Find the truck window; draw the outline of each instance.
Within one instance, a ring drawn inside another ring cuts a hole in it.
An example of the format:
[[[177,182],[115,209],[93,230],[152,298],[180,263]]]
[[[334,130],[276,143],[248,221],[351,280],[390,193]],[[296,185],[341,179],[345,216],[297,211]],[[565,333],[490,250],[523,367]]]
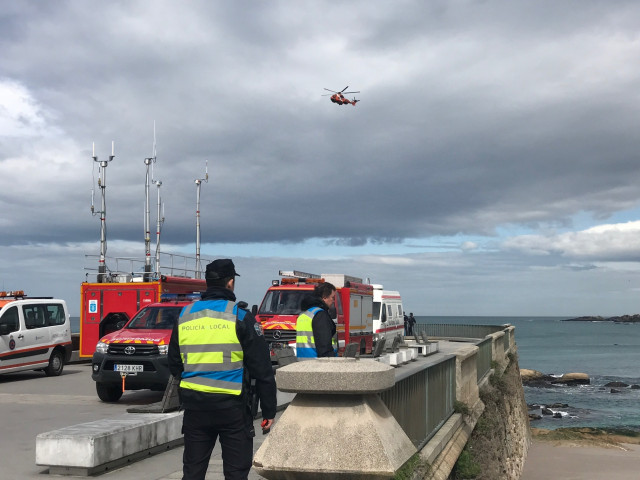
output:
[[[172,329],[176,322],[183,307],[181,306],[167,306],[165,307],[150,307],[142,309],[126,326],[127,329],[152,329],[165,330]]]
[[[301,307],[301,303],[304,296],[309,294],[311,291],[291,291],[275,290],[268,292],[259,309],[259,314],[270,314],[293,315],[298,315],[302,312]]]
[[[382,312],[382,316],[381,320],[382,322],[386,322],[387,320],[387,311],[385,307],[385,304],[382,304],[381,308]]]
[[[403,317],[403,314],[402,307],[399,303],[397,306],[398,315],[399,317]]]
[[[390,304],[387,304],[387,316],[389,317],[393,317],[392,308]]]
[[[0,325],[7,325],[9,328],[7,334],[19,330],[19,321],[18,310],[16,306],[12,306],[0,317]]]

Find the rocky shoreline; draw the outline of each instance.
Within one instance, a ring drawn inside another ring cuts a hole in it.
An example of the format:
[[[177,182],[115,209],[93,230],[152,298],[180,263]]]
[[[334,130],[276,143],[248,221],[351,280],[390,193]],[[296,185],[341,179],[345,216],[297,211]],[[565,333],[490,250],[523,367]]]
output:
[[[609,317],[595,316],[585,316],[567,319],[563,319],[562,321],[571,321],[594,322],[603,322],[626,323],[640,323],[640,314],[635,314],[631,315],[627,315]]]
[[[580,385],[590,385],[590,377],[584,373],[568,373],[561,375],[554,375],[544,374],[536,370],[520,369],[522,385],[537,388],[569,387]],[[554,403],[552,404],[528,404],[527,407],[530,421],[540,420],[546,416],[559,419],[566,418],[576,418],[576,409],[565,403]],[[640,385],[636,384],[631,385],[623,382],[614,381],[603,385],[598,389],[603,390],[609,389],[609,394],[618,394],[627,389],[634,390],[640,389]]]

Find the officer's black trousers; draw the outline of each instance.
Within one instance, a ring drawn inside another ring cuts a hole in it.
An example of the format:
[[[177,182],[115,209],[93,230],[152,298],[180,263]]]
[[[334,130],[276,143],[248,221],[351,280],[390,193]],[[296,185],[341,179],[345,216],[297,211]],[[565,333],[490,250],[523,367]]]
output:
[[[204,480],[211,455],[217,439],[219,436],[222,451],[223,469],[225,480],[246,480],[251,467],[253,454],[253,438],[252,421],[242,407],[207,411],[185,410],[183,421],[184,446],[183,463],[183,480]]]

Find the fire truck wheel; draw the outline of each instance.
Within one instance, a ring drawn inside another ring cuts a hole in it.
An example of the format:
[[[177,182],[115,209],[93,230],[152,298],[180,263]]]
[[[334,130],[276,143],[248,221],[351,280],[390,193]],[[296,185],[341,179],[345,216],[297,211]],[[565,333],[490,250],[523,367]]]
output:
[[[62,353],[58,350],[54,350],[51,355],[49,361],[49,365],[43,370],[47,376],[58,376],[62,373],[64,365],[64,359]]]
[[[119,385],[112,385],[96,382],[96,388],[97,394],[100,399],[105,402],[117,402],[121,397],[123,393]]]

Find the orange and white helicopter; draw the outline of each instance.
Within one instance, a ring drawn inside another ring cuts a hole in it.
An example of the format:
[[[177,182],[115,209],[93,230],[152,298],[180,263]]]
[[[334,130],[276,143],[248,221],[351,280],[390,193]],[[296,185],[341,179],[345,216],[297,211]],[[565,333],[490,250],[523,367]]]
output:
[[[359,91],[349,92],[344,91],[348,89],[347,85],[342,91],[338,92],[325,88],[324,89],[328,91],[333,92],[333,94],[327,94],[321,96],[328,96],[330,95],[330,99],[333,103],[337,103],[339,105],[350,104],[354,106],[360,101],[354,97],[353,100],[350,100],[343,95],[354,93],[360,93]]]

